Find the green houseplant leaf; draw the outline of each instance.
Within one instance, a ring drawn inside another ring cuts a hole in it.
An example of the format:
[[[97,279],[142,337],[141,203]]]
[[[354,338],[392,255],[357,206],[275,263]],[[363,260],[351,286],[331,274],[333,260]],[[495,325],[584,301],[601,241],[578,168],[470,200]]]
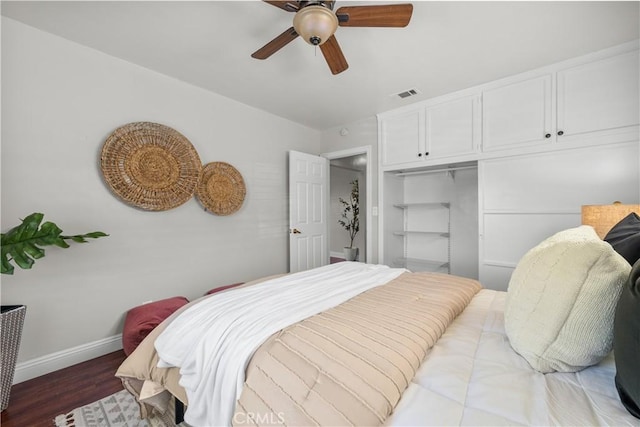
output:
[[[21,224],[13,228],[6,233],[1,233],[1,274],[13,274],[14,268],[12,261],[22,269],[30,269],[37,259],[44,257],[45,253],[43,246],[54,245],[63,248],[68,248],[69,244],[65,240],[71,240],[78,243],[86,243],[88,238],[98,238],[108,236],[107,234],[97,231],[79,235],[67,236],[61,235],[62,231],[57,225],[51,222],[42,222],[44,215],[40,213],[33,213],[22,220]]]

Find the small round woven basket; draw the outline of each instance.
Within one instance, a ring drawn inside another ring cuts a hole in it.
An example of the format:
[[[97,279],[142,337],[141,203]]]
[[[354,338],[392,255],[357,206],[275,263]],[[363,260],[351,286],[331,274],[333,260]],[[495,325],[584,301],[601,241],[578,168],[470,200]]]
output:
[[[223,162],[211,162],[203,167],[199,183],[196,190],[196,196],[205,209],[217,215],[229,215],[239,210],[243,203],[246,193],[246,189],[244,181],[241,174],[230,164]]]
[[[193,196],[199,179],[202,166],[197,152],[188,139],[174,129],[160,124],[148,122],[135,122],[123,126],[115,130],[104,143],[101,154],[101,168],[105,181],[114,193],[125,202],[141,209],[153,211],[163,211],[182,205]]]

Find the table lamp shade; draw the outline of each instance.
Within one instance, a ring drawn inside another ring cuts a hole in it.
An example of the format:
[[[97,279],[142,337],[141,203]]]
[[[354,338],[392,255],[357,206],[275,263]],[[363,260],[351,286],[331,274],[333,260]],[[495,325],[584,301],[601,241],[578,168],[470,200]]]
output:
[[[613,204],[607,205],[582,205],[582,224],[592,226],[600,238],[604,239],[607,233],[619,222],[628,215],[633,212],[640,214],[640,205],[636,204],[632,204],[626,205],[619,202],[614,202]]]

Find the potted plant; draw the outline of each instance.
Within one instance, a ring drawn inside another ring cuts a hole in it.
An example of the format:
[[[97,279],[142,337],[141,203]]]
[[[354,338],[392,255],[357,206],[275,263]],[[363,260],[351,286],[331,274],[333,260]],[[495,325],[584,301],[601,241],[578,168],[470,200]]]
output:
[[[345,260],[350,261],[355,261],[358,256],[358,248],[354,248],[353,245],[354,239],[359,231],[359,187],[358,180],[356,179],[350,183],[352,187],[349,199],[347,201],[340,196],[339,200],[343,207],[343,211],[341,217],[338,222],[349,234],[350,240],[350,244],[348,247],[344,247],[344,252]]]
[[[22,220],[21,224],[13,228],[6,233],[1,233],[1,253],[0,258],[2,274],[14,274],[13,262],[23,269],[30,269],[36,260],[45,256],[45,252],[41,247],[53,245],[63,248],[69,248],[68,240],[81,243],[87,242],[86,238],[100,238],[108,235],[98,231],[80,235],[66,236],[61,235],[62,231],[57,225],[51,222],[42,222],[44,214],[40,213],[33,213]],[[8,405],[10,391],[13,379],[26,308],[24,305],[1,305],[0,326],[1,331],[0,342],[1,371],[0,396],[0,410],[4,410]]]

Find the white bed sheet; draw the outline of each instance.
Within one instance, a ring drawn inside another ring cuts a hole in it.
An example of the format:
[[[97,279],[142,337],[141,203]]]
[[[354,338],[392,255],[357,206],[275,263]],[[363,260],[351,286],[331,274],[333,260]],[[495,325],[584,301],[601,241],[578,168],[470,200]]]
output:
[[[462,314],[454,321],[432,349],[386,424],[399,426],[450,425],[528,425],[545,426],[549,425],[576,426],[610,425],[615,426],[640,426],[640,420],[630,415],[620,402],[614,385],[615,367],[612,353],[598,365],[576,373],[564,373],[542,374],[532,369],[525,360],[512,350],[504,329],[504,308],[506,293],[489,290],[481,290]]]

